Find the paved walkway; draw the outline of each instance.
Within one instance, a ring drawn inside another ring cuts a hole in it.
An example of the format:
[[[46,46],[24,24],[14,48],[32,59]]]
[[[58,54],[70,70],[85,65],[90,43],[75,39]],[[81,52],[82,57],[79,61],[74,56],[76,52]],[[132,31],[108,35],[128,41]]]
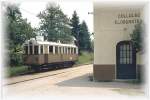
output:
[[[33,97],[31,98],[37,97],[41,98],[46,97],[51,98],[55,98],[63,97],[61,98],[68,97],[66,98],[73,97],[83,96],[80,99],[83,97],[91,97],[96,99],[95,97],[99,98],[104,97],[116,97],[120,96],[126,98],[130,97],[133,98],[141,98],[146,99],[144,92],[144,90],[141,85],[137,84],[130,83],[124,82],[94,82],[90,80],[89,76],[91,76],[93,71],[92,66],[93,65],[85,65],[77,67],[76,67],[65,69],[64,69],[42,73],[37,73],[33,75],[28,75],[16,77],[5,80],[5,84],[10,84],[8,85],[4,85],[3,90],[5,100],[6,99],[11,99],[15,97],[19,98],[24,97]]]

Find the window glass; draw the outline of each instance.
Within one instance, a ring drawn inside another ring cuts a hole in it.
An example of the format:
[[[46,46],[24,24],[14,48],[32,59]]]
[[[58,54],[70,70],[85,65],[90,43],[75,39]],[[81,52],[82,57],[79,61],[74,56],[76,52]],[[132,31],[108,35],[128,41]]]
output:
[[[126,49],[129,50],[129,45],[126,45]]]
[[[130,49],[132,52],[132,46],[130,44]]]
[[[125,52],[126,48],[126,45],[123,45],[123,49]]]
[[[53,53],[53,46],[49,46],[49,53]]]
[[[43,54],[43,45],[41,45],[40,48],[41,54]]]
[[[72,48],[72,54],[74,54],[74,48]]]
[[[73,54],[73,48],[69,48],[71,49],[71,53],[69,54]]]
[[[32,46],[29,46],[30,50],[30,54],[34,53],[33,52]]]
[[[126,58],[126,64],[129,64],[129,58]]]
[[[122,50],[120,50],[120,57],[123,57]]]
[[[123,50],[123,56],[125,59],[126,55],[126,51]]]
[[[130,56],[129,52],[130,53],[129,49],[127,52],[127,58],[131,57]]]
[[[122,51],[123,50],[123,46],[121,44],[120,46],[120,50]]]
[[[70,47],[68,47],[68,54],[70,54]]]
[[[132,51],[130,51],[130,64],[132,64]]]
[[[34,54],[38,54],[38,46],[34,46]]]
[[[57,55],[58,51],[58,46],[56,46],[55,48],[55,52]]]
[[[58,47],[59,54],[61,54],[61,47]]]
[[[67,54],[67,47],[65,47],[65,54]]]
[[[133,60],[132,62],[132,51],[133,53],[132,49],[132,45],[126,44],[122,45],[120,45],[120,51],[119,52],[120,56],[119,63],[122,64],[132,64]]]
[[[126,64],[126,58],[123,58],[123,64]]]
[[[74,48],[74,54],[76,54],[76,48]]]
[[[132,58],[130,58],[129,62],[130,60],[130,64],[132,64]]]
[[[62,54],[64,54],[64,47],[61,47],[62,50]]]
[[[65,47],[63,47],[63,53],[66,54]]]
[[[26,54],[28,54],[28,46],[24,46],[25,55]]]

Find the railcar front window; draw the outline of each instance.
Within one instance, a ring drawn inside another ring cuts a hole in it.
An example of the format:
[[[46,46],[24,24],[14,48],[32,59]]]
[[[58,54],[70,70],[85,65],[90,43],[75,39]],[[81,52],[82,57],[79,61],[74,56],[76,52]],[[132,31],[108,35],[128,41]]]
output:
[[[26,54],[28,54],[28,46],[24,46],[25,55]]]

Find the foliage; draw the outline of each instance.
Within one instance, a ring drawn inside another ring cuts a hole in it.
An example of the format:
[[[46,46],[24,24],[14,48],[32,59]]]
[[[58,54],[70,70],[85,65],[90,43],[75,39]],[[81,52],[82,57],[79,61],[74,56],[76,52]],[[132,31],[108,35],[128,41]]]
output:
[[[80,25],[79,18],[76,11],[75,10],[72,16],[72,19],[70,21],[72,22],[70,24],[72,28],[71,27],[72,34],[76,39],[76,41],[77,39],[76,44],[79,45],[78,41],[79,43],[79,39]]]
[[[34,30],[32,28],[30,24],[31,23],[28,23],[26,19],[23,19],[19,8],[15,5],[7,5],[6,8],[6,10],[5,14],[7,23],[6,27],[6,31],[8,36],[7,42],[5,43],[8,43],[8,48],[10,60],[10,64],[11,66],[16,65],[22,64],[22,45],[25,41],[25,40],[30,38],[34,36],[35,36]]]
[[[91,51],[92,49],[91,44],[90,35],[88,31],[88,28],[84,20],[80,25],[78,14],[77,16],[77,14],[75,10],[72,16],[71,22],[72,30],[72,35],[76,38],[77,42],[77,44],[79,48],[79,53],[82,53],[80,51],[83,50]]]
[[[94,40],[92,40],[91,43],[91,51],[94,52]]]
[[[79,48],[80,50],[84,50],[91,51],[91,43],[90,36],[87,25],[86,24],[84,20],[80,25],[79,39]]]
[[[142,41],[142,37],[143,33],[142,35],[143,31],[142,23],[138,23],[140,24],[135,25],[135,29],[134,29],[132,34],[129,36],[131,36],[131,40],[132,40],[135,47],[136,47],[136,51],[138,52],[142,50],[142,43],[143,45]]]
[[[15,76],[29,72],[28,67],[26,66],[18,66],[14,67],[8,67],[7,70],[8,71],[6,77],[11,77]]]
[[[40,25],[41,23],[40,28],[40,30],[43,31],[43,34],[46,38],[48,35],[48,40],[51,41],[56,41],[60,40],[61,42],[66,43],[72,41],[71,31],[70,29],[69,20],[65,14],[64,14],[58,5],[53,4],[49,4],[45,10],[41,12],[40,13],[38,16],[41,20]]]
[[[93,53],[92,52],[82,51],[81,52],[81,56],[80,54],[76,63],[77,64],[86,64],[93,63],[94,57]]]

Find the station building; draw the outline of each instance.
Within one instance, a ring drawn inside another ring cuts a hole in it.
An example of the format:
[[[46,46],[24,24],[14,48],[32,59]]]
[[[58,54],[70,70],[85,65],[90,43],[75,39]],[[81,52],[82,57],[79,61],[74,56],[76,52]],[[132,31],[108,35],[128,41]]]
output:
[[[132,43],[130,34],[132,34],[136,24],[137,24],[144,20],[144,6],[142,5],[137,6],[133,5],[108,5],[96,3],[94,3],[94,61],[93,72],[94,80],[103,81],[107,80],[126,79],[137,79],[137,75],[138,67],[142,65],[142,53],[136,53],[135,48]]]

